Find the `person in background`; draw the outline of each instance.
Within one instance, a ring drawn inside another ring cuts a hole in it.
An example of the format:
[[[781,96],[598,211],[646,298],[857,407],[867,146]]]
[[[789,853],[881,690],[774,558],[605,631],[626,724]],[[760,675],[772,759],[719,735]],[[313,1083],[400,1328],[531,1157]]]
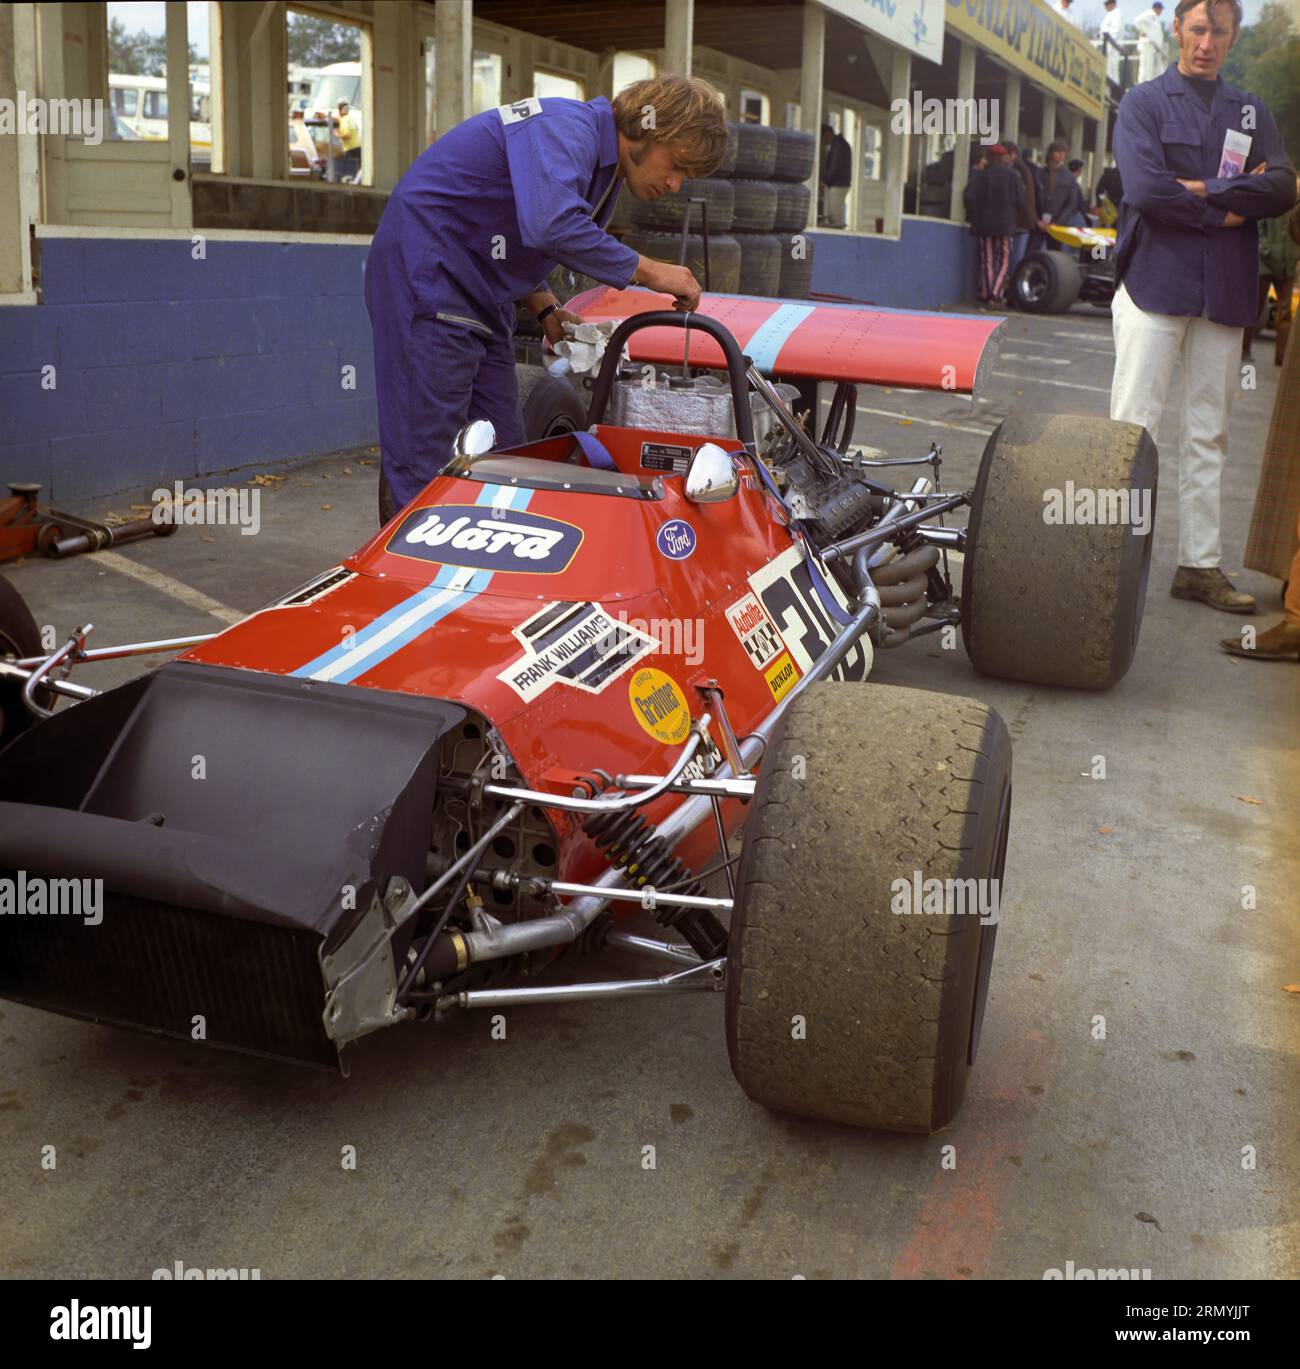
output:
[[[1110,405],[1110,418],[1139,424],[1155,434],[1176,366],[1182,365],[1178,565],[1170,593],[1226,612],[1251,613],[1254,598],[1235,589],[1221,568],[1220,485],[1228,448],[1228,413],[1238,387],[1241,332],[1256,317],[1257,221],[1289,210],[1296,201],[1296,180],[1274,118],[1259,98],[1228,86],[1218,74],[1243,20],[1239,0],[1179,0],[1173,25],[1180,59],[1154,80],[1130,89],[1120,104],[1113,140],[1125,192],[1116,250],[1112,322],[1116,353]]]
[[[1139,63],[1138,84],[1154,79],[1164,67],[1167,40],[1162,21],[1164,6],[1161,0],[1154,0],[1151,8],[1138,15],[1132,22],[1137,34]]]
[[[1220,646],[1229,653],[1255,659],[1300,659],[1300,345],[1286,347],[1264,455],[1244,560],[1244,566],[1283,581],[1284,618],[1255,637],[1253,646],[1247,647],[1242,637],[1222,640]],[[1291,213],[1287,227],[1291,241],[1300,247],[1300,208]]]
[[[1095,204],[1095,211],[1103,225],[1113,226],[1117,219],[1123,200],[1123,187],[1122,178],[1112,156],[1108,160],[1108,164],[1103,170],[1096,185]]]
[[[1010,267],[1012,246],[1024,193],[1020,178],[1010,165],[1010,158],[1004,144],[989,147],[986,166],[972,175],[965,188],[964,199],[968,219],[976,239],[978,291],[981,302],[997,307],[1005,307],[1005,288]]]
[[[1100,24],[1101,46],[1106,60],[1107,80],[1113,84],[1118,84],[1120,79],[1120,65],[1122,53],[1119,47],[1123,34],[1124,22],[1116,0],[1104,0],[1104,14]]]
[[[1265,310],[1270,289],[1276,294],[1274,365],[1282,365],[1292,321],[1292,298],[1297,266],[1300,262],[1300,250],[1288,231],[1288,215],[1260,221],[1258,302],[1256,316],[1257,321]],[[1251,361],[1254,326],[1247,326],[1243,337],[1242,361]]]
[[[1077,180],[1066,165],[1067,147],[1063,142],[1055,141],[1048,146],[1046,165],[1039,171],[1037,204],[1039,216],[1037,227],[1040,244],[1050,249],[1056,249],[1060,246],[1044,232],[1050,224],[1070,225],[1077,219],[1085,221],[1082,192]],[[1039,250],[1031,241],[1029,250]]]
[[[355,118],[347,101],[340,101],[338,105],[338,134],[343,150],[342,156],[335,163],[335,180],[354,180],[360,170],[361,160],[361,135]]]
[[[1086,201],[1080,181],[1084,165],[1083,160],[1075,158],[1068,162],[1068,168],[1079,187],[1079,193],[1076,211],[1068,222],[1071,227],[1087,227]]]
[[[852,150],[847,140],[828,123],[824,123],[821,128],[822,150],[821,184],[825,188],[826,222],[829,227],[843,229],[846,225],[846,207],[848,192],[852,182]]]
[[[1004,140],[1002,146],[1006,149],[1008,164],[1021,180],[1023,191],[1017,213],[1017,226],[1013,241],[1010,269],[1012,273],[1025,254],[1030,236],[1037,226],[1036,182],[1032,170],[1021,157],[1017,146],[1013,141]]]
[[[1072,0],[1059,0],[1059,13],[1067,22],[1076,27],[1080,27],[1080,21],[1073,9]]]

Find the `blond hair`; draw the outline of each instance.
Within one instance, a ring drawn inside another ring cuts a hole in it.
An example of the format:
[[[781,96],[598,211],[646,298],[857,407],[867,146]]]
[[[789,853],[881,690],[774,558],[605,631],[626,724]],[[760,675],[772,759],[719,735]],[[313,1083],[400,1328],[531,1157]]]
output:
[[[644,145],[638,160],[655,144],[670,144],[678,150],[678,160],[691,177],[705,177],[715,171],[725,155],[727,135],[724,107],[718,91],[702,78],[661,75],[629,84],[613,98],[613,108],[618,129],[631,143]]]

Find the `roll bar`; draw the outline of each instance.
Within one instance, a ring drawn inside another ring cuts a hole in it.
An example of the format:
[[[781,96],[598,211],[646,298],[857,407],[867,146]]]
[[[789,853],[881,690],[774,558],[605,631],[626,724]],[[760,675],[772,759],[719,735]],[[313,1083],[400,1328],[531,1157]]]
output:
[[[641,328],[664,326],[698,329],[713,338],[720,346],[726,359],[738,438],[752,456],[756,451],[747,377],[750,361],[742,353],[733,335],[723,324],[707,316],[672,310],[654,310],[634,315],[621,322],[610,338],[593,389],[587,417],[588,428],[602,421],[616,373],[620,365],[623,348],[630,336]]]

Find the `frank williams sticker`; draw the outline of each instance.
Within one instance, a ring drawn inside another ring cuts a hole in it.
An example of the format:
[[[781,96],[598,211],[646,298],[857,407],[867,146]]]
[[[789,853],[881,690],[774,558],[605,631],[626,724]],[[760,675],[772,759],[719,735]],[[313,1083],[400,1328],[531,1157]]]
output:
[[[674,560],[685,560],[691,556],[696,547],[697,539],[693,528],[683,520],[673,519],[663,524],[658,532],[656,540],[658,548],[664,556]]]
[[[748,654],[755,668],[762,669],[785,648],[773,621],[756,596],[750,592],[726,610],[727,620]]]
[[[583,540],[583,531],[570,523],[521,510],[493,510],[481,505],[450,504],[417,509],[407,516],[385,545],[389,553],[447,565],[494,571],[537,574],[558,574],[568,567]]]
[[[496,677],[511,688],[528,703],[559,681],[586,692],[599,693],[629,666],[658,647],[658,641],[647,633],[609,616],[600,605],[588,602],[552,602],[513,631],[524,649],[524,654]]]

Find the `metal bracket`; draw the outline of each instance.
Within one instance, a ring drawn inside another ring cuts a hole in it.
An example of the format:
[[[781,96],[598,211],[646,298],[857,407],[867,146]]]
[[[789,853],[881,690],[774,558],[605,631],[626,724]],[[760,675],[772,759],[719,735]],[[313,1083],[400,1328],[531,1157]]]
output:
[[[327,1036],[341,1045],[373,1031],[416,1015],[413,1008],[397,1008],[397,976],[391,948],[392,935],[415,913],[418,901],[410,885],[401,876],[391,880],[382,899],[376,894],[369,909],[348,938],[332,954],[321,957],[321,965],[327,992],[322,1018]]]

